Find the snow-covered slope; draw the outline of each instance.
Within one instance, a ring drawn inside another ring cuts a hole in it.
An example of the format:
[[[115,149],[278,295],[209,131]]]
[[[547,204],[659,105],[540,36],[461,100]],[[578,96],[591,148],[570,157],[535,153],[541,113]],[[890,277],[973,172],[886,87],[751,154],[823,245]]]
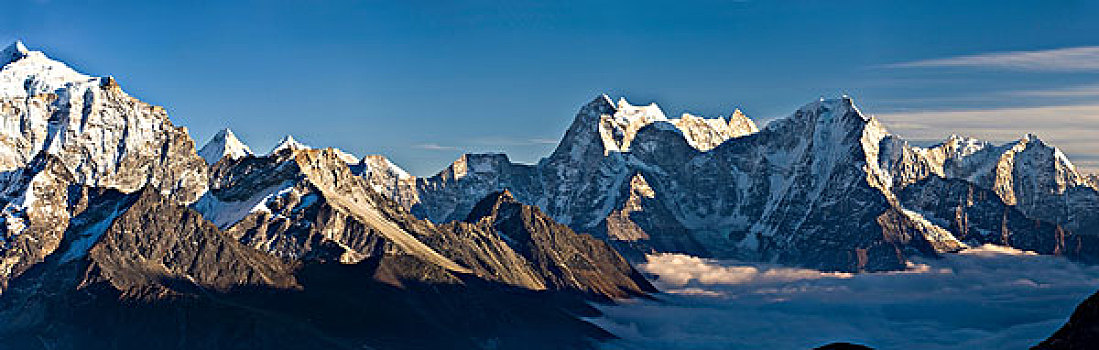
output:
[[[956,136],[932,147],[916,147],[888,131],[878,120],[862,114],[849,97],[815,101],[760,129],[738,110],[726,117],[708,118],[686,114],[671,120],[656,104],[638,105],[600,95],[581,108],[554,152],[534,165],[512,163],[504,154],[472,154],[463,156],[435,176],[416,179],[382,156],[357,157],[335,149],[322,150],[342,164],[325,164],[324,168],[345,168],[363,181],[363,189],[330,192],[316,180],[303,188],[299,177],[284,177],[282,166],[260,167],[258,158],[271,159],[317,153],[288,135],[265,157],[247,157],[252,152],[227,129],[218,134],[197,155],[185,129],[172,126],[162,108],[147,105],[125,94],[113,79],[88,77],[16,43],[0,52],[0,118],[0,165],[23,179],[33,178],[26,167],[41,154],[50,154],[76,186],[112,188],[128,193],[149,185],[181,203],[192,203],[207,190],[206,167],[194,164],[204,160],[219,172],[218,162],[227,159],[244,173],[259,171],[255,183],[229,187],[248,195],[210,194],[193,206],[224,228],[266,212],[265,224],[303,225],[271,206],[298,192],[305,204],[323,194],[326,202],[359,220],[369,216],[359,205],[378,206],[351,198],[363,191],[380,193],[417,216],[441,223],[464,219],[480,199],[505,189],[519,202],[540,207],[544,213],[578,231],[596,234],[629,249],[685,252],[705,256],[764,260],[836,270],[871,270],[903,267],[909,254],[935,255],[964,248],[962,225],[947,225],[938,208],[906,206],[897,193],[910,186],[921,185],[923,197],[936,190],[955,197],[958,187],[927,184],[933,178],[960,180],[996,194],[1001,201],[1027,218],[1056,225],[1080,235],[1099,235],[1099,196],[1093,180],[1079,173],[1062,152],[1031,135],[1003,146]],[[23,223],[30,180],[13,181],[9,185],[5,223],[13,237],[32,225]],[[258,249],[286,243],[286,236],[260,236]],[[418,255],[441,266],[451,265],[422,251]],[[299,174],[322,174],[298,163]],[[386,239],[399,243],[404,235],[393,234]]]
[[[889,171],[894,179],[893,187],[901,188],[931,176],[964,180],[994,193],[1005,203],[1013,206],[1031,218],[1062,225],[1068,230],[1089,235],[1099,235],[1099,214],[1090,208],[1099,208],[1099,194],[1086,175],[1080,173],[1063,152],[1030,133],[1017,140],[1000,146],[970,138],[952,136],[941,144],[925,148],[909,146],[897,137],[883,144],[883,148],[888,148],[889,152],[880,159],[881,166]]]
[[[163,108],[147,104],[127,95],[113,78],[97,78],[83,75],[37,51],[28,51],[18,42],[3,51],[20,57],[0,67],[0,170],[10,170],[24,166],[41,151],[56,155],[74,175],[77,183],[90,186],[116,188],[125,192],[132,192],[146,185],[162,188],[171,198],[190,203],[205,191],[206,175],[201,159],[195,154],[194,145],[185,128],[177,128],[170,122]]]
[[[738,109],[731,114],[728,120],[721,118],[706,119],[685,113],[681,118],[670,121],[682,131],[689,144],[702,151],[707,151],[723,143],[729,139],[748,135],[759,131],[753,121],[747,117]]]
[[[237,138],[230,129],[227,128],[220,131],[197,152],[207,163],[212,165],[223,158],[228,157],[232,159],[238,159],[247,156],[253,155],[251,149]]]
[[[416,178],[384,156],[380,155],[367,155],[356,163],[350,164],[350,168],[353,173],[364,178],[372,189],[399,203],[417,203]],[[401,196],[413,196],[408,198]]]
[[[420,216],[438,222],[461,219],[480,196],[506,188],[521,202],[537,205],[556,219],[582,232],[594,232],[633,249],[683,252],[705,256],[767,260],[837,270],[887,269],[902,267],[908,254],[934,255],[966,247],[955,235],[963,233],[900,204],[895,191],[933,176],[960,179],[988,189],[1033,218],[1087,231],[1082,224],[1096,221],[1086,209],[1096,207],[1094,192],[1060,152],[1031,136],[1004,146],[955,136],[940,145],[924,148],[912,146],[898,136],[891,134],[877,119],[863,115],[849,97],[811,102],[787,118],[774,121],[761,130],[739,112],[725,118],[704,119],[687,114],[678,119],[668,119],[656,105],[634,106],[622,99],[615,103],[604,94],[582,107],[555,151],[535,166],[514,164],[503,155],[466,155],[434,177],[401,180],[404,186],[384,185],[385,193]],[[362,174],[386,173],[387,164],[363,165]],[[394,181],[371,180],[380,185]]]
[[[21,41],[16,41],[0,52],[0,62],[3,70],[0,74],[0,96],[7,98],[24,97],[31,97],[41,94],[53,93],[71,86],[80,90],[89,86],[99,85],[103,78],[88,76],[75,71],[63,63],[49,58],[42,52],[28,50]]]
[[[291,135],[285,135],[267,155],[272,155],[286,149],[297,150],[313,149],[313,147],[304,144],[298,141]],[[355,155],[337,148],[331,148],[343,162],[350,164],[355,164],[359,162],[359,159]]]

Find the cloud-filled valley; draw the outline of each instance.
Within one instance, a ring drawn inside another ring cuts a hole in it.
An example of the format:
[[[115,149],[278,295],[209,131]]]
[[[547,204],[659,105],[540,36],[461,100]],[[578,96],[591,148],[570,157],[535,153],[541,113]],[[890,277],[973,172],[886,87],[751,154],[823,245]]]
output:
[[[619,306],[602,307],[606,315],[592,321],[623,338],[606,346],[613,349],[641,348],[740,349],[744,348],[803,349],[839,341],[860,343],[883,349],[915,349],[1028,348],[1060,327],[1077,304],[1099,287],[1099,267],[1080,265],[1058,257],[1039,256],[1008,248],[983,246],[934,260],[922,259],[900,272],[854,274],[838,273],[729,261],[721,261],[674,254],[650,255],[648,262],[639,266],[665,292],[655,301],[631,301]]]

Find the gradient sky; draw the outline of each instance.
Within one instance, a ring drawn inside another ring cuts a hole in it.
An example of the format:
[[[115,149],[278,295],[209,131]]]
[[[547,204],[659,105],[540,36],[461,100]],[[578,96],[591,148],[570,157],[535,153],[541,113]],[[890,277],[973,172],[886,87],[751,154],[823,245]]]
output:
[[[533,162],[550,152],[580,106],[600,93],[625,97],[635,104],[659,103],[670,117],[687,111],[712,117],[740,108],[762,124],[821,96],[853,95],[865,113],[879,115],[895,133],[920,141],[939,140],[954,132],[1004,142],[1031,131],[1065,150],[1079,166],[1099,170],[1099,35],[1099,1],[698,1],[502,2],[400,1],[207,2],[5,1],[0,12],[0,41],[23,40],[31,50],[41,50],[90,75],[114,75],[125,90],[143,100],[167,107],[175,124],[187,126],[200,145],[221,128],[230,127],[257,152],[264,153],[286,133],[312,146],[335,146],[359,155],[382,152],[415,175],[431,175],[465,152],[505,151],[516,161]]]

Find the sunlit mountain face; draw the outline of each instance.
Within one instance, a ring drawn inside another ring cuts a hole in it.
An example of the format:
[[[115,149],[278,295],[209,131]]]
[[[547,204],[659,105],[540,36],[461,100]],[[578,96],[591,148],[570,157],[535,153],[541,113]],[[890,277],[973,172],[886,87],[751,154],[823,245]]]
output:
[[[542,4],[522,3],[119,4],[114,6],[39,1],[2,6],[0,39],[13,41],[0,51],[0,349],[973,349],[1090,349],[1099,345],[1099,122],[1099,49],[1088,34],[1098,30],[1095,5],[810,3]]]

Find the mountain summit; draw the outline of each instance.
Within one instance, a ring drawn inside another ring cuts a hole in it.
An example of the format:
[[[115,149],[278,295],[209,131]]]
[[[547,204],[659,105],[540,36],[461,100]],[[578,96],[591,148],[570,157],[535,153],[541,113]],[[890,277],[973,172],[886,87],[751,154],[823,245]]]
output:
[[[281,139],[275,147],[268,153],[269,155],[274,154],[287,149],[296,151],[297,150],[311,149],[312,148],[297,141],[292,135],[286,135]]]
[[[22,42],[22,41],[17,40],[1,51],[0,52],[0,67],[1,67],[27,56],[29,52]]]
[[[170,200],[184,204],[194,202],[207,188],[207,169],[201,158],[195,154],[194,145],[186,130],[172,125],[164,109],[135,99],[107,79],[84,75],[38,51],[28,51],[19,41],[4,50],[5,59],[19,57],[0,67],[0,135],[0,169],[4,174],[0,183],[0,222],[0,291],[9,280],[56,253],[66,244],[65,232],[70,226],[69,220],[83,210],[81,189],[94,188],[133,193],[147,187],[154,188]]]
[[[312,149],[287,136],[269,155],[255,156],[228,128],[220,132],[198,152],[186,129],[172,125],[164,109],[128,96],[116,79],[87,76],[18,43],[5,50],[0,74],[0,216],[0,338],[4,348],[40,348],[48,338],[48,347],[102,349],[133,348],[207,348],[286,349],[318,347],[350,348],[583,348],[612,335],[581,318],[600,314],[586,302],[645,296],[656,290],[606,242],[572,230],[529,206],[510,202],[507,207],[522,217],[487,217],[477,222],[432,223],[415,217],[361,175],[395,180],[393,187],[409,188],[416,180],[380,156],[360,158],[334,148]]]
[[[205,160],[207,164],[213,164],[225,157],[233,159],[238,159],[247,156],[254,155],[249,147],[239,140],[230,129],[227,128],[220,131],[199,150],[198,154]]]
[[[910,256],[937,256],[988,242],[1088,261],[1099,259],[1099,231],[1095,231],[1099,196],[1089,179],[1076,172],[1062,152],[1030,137],[1002,146],[956,137],[931,148],[914,147],[889,131],[876,119],[861,112],[851,97],[815,100],[760,130],[747,117],[735,112],[729,119],[686,116],[669,120],[655,103],[638,107],[620,98],[617,103],[602,94],[581,108],[554,152],[534,165],[514,164],[502,155],[466,155],[438,175],[414,180],[415,186],[393,186],[391,181],[376,177],[368,179],[418,216],[437,222],[461,219],[470,213],[479,198],[504,189],[520,202],[540,207],[546,214],[580,232],[591,232],[621,247],[627,255],[637,257],[649,252],[680,252],[707,257],[771,261],[828,270],[861,271],[904,269]],[[955,211],[975,216],[971,221],[955,218],[940,210],[945,203],[930,204],[930,196],[954,197],[958,188],[936,179],[958,180],[995,195],[986,202],[970,201]],[[1003,220],[977,220],[976,216],[992,216],[997,209]],[[1028,229],[1023,220],[1045,223]],[[364,174],[385,173],[385,169],[365,170]]]

